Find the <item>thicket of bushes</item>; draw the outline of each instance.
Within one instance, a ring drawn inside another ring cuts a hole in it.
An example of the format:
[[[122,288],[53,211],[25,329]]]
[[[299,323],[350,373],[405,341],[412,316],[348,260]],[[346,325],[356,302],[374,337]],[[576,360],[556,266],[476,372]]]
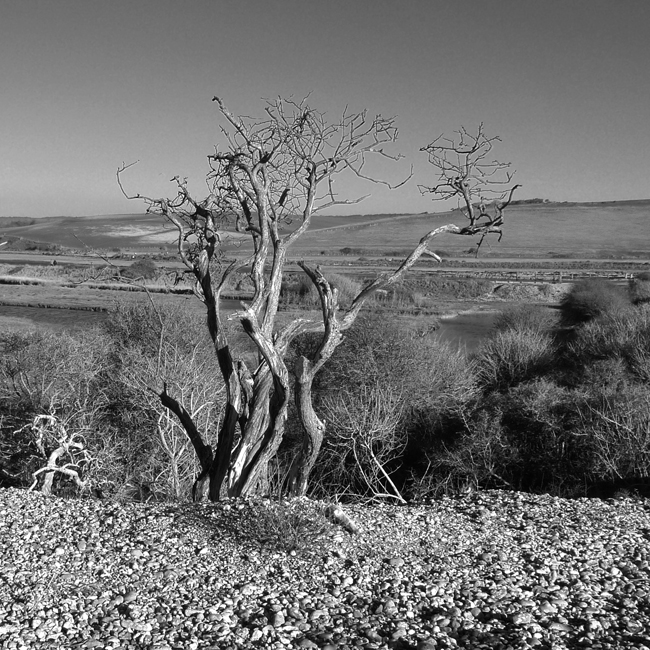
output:
[[[638,305],[639,304],[650,302],[650,272],[643,272],[636,275],[630,282],[630,297],[633,303]]]
[[[576,285],[561,306],[557,319],[549,308],[518,307],[503,312],[483,346],[470,358],[438,341],[412,337],[393,320],[366,314],[349,333],[314,384],[315,409],[327,423],[326,439],[312,479],[312,495],[321,496],[421,499],[465,487],[542,491],[564,496],[599,494],[618,487],[644,490],[650,471],[650,305],[619,286],[590,281]],[[187,314],[145,306],[117,311],[105,327],[73,336],[37,333],[3,336],[0,369],[1,484],[31,485],[33,472],[46,462],[27,424],[38,414],[52,414],[70,431],[81,435],[93,461],[78,460],[80,472],[98,494],[121,499],[187,499],[197,465],[181,427],[160,405],[156,393],[165,383],[195,416],[207,438],[213,442],[218,428],[222,394],[218,368],[201,318],[189,322]],[[292,420],[276,466],[276,485],[281,485],[301,436]],[[285,288],[284,297],[299,295],[311,305],[314,299],[305,283]],[[359,289],[344,278],[339,285],[344,302]],[[297,339],[290,355],[316,344],[313,336]],[[54,487],[60,491],[75,487],[69,480],[57,478]]]
[[[631,303],[629,292],[624,291],[611,281],[595,278],[582,281],[574,285],[572,289],[562,300],[562,313],[564,321],[568,326],[586,322],[602,315],[626,309]]]
[[[49,435],[44,451],[35,444],[35,432],[28,425],[38,415],[53,415],[69,435],[76,435],[92,458],[75,468],[96,494],[122,500],[187,498],[197,467],[193,452],[182,429],[173,417],[161,407],[156,393],[166,381],[170,393],[182,399],[187,409],[193,413],[208,438],[213,438],[218,424],[221,394],[217,365],[201,318],[195,320],[176,308],[154,309],[149,303],[138,307],[123,308],[113,314],[106,327],[71,334],[39,332],[5,335],[1,341],[0,374],[0,424],[2,438],[0,453],[0,485],[29,486],[32,482],[32,472],[46,464],[46,456],[60,444],[54,435]],[[54,483],[55,490],[65,493],[75,487],[68,479],[57,474]],[[65,455],[59,464],[79,460]]]
[[[157,277],[159,269],[158,268],[154,261],[148,258],[142,258],[131,264],[130,266],[120,269],[120,275],[125,278],[136,280],[149,279],[153,279]]]
[[[551,327],[527,308],[521,308],[519,317],[507,316],[502,319],[492,337],[485,342],[474,360],[480,396],[448,457],[438,457],[439,470],[479,485],[550,492],[566,496],[594,493],[617,486],[645,489],[650,470],[650,313],[648,306],[632,307],[625,289],[602,282],[577,283],[561,306],[562,316],[559,327]]]

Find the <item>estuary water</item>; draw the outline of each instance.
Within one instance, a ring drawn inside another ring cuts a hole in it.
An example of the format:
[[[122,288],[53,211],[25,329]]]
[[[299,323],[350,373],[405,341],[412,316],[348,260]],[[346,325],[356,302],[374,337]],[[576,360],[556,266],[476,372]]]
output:
[[[452,317],[440,319],[436,335],[442,340],[468,353],[474,352],[491,330],[499,314],[499,311],[473,311],[461,313]]]
[[[100,324],[110,317],[107,311],[99,311],[45,307],[15,306],[0,305],[0,332],[9,330],[13,331],[31,329],[47,329],[55,331],[68,331],[90,327]],[[239,302],[235,300],[224,300],[223,305],[225,310],[236,310],[239,306]],[[190,307],[202,312],[202,307],[197,300],[195,304]]]
[[[45,329],[53,331],[70,331],[100,324],[108,318],[108,312],[65,309],[0,305],[0,331],[24,331],[28,329]],[[440,319],[440,324],[434,335],[449,343],[454,347],[458,346],[468,353],[474,351],[491,329],[498,314],[496,311],[473,311],[462,313],[454,317]],[[233,300],[231,305],[225,305],[234,309],[238,307],[238,303]]]

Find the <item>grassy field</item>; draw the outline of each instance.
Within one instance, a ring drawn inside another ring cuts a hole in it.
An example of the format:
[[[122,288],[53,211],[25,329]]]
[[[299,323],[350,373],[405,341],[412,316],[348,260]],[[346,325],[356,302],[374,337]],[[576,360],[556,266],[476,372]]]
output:
[[[498,244],[496,237],[487,240],[481,252],[482,256],[541,258],[577,258],[634,257],[650,258],[650,200],[645,201],[595,204],[546,204],[513,206],[507,210],[503,238]],[[312,231],[302,238],[297,246],[299,250],[332,250],[342,246],[387,254],[409,250],[428,231],[448,223],[463,224],[463,217],[457,212],[440,214],[412,215],[364,225],[352,225],[341,232],[325,231]],[[451,257],[466,253],[474,244],[473,238],[442,234],[433,244],[433,248]]]
[[[650,199],[644,200],[601,203],[553,203],[514,205],[507,209],[503,240],[499,244],[494,237],[484,247],[482,254],[487,257],[568,258],[650,258]],[[104,250],[137,249],[156,250],[173,244],[175,231],[158,216],[145,214],[87,216],[35,219],[32,225],[14,225],[12,220],[0,220],[0,241],[9,240],[9,244],[0,248],[0,263],[3,252],[17,247],[12,243],[15,238],[80,249],[85,245]],[[462,224],[464,219],[458,211],[415,215],[387,215],[315,216],[312,228],[296,245],[293,257],[334,253],[344,248],[359,250],[369,254],[390,256],[411,249],[425,233],[434,228],[451,222]],[[432,246],[450,256],[464,256],[475,243],[472,238],[444,234]]]

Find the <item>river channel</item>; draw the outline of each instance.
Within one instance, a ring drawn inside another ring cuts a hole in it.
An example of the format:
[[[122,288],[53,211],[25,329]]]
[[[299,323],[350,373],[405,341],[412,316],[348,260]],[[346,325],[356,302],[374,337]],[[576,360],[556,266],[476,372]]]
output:
[[[96,311],[4,305],[0,307],[0,330],[23,331],[30,329],[44,329],[54,331],[70,331],[94,326],[103,322],[110,316],[106,311]],[[442,318],[435,334],[443,340],[468,352],[474,351],[491,329],[498,314],[498,311],[467,311],[454,317]],[[233,304],[225,307],[235,309],[239,304],[235,301],[227,301]]]

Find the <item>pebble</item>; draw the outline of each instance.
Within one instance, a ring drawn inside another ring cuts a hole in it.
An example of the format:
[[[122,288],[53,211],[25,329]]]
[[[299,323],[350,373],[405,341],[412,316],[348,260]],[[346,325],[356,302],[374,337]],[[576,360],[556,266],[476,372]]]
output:
[[[457,648],[498,650],[577,647],[604,650],[622,650],[648,646],[650,635],[650,503],[644,500],[568,500],[502,491],[487,491],[410,506],[362,504],[336,506],[358,525],[355,533],[327,519],[328,503],[298,499],[282,505],[317,525],[304,527],[305,543],[290,549],[259,534],[263,512],[275,507],[264,500],[247,499],[216,504],[120,504],[96,500],[67,500],[14,489],[0,491],[0,648],[104,648],[168,650],[323,648],[342,650],[350,648],[439,650]]]

